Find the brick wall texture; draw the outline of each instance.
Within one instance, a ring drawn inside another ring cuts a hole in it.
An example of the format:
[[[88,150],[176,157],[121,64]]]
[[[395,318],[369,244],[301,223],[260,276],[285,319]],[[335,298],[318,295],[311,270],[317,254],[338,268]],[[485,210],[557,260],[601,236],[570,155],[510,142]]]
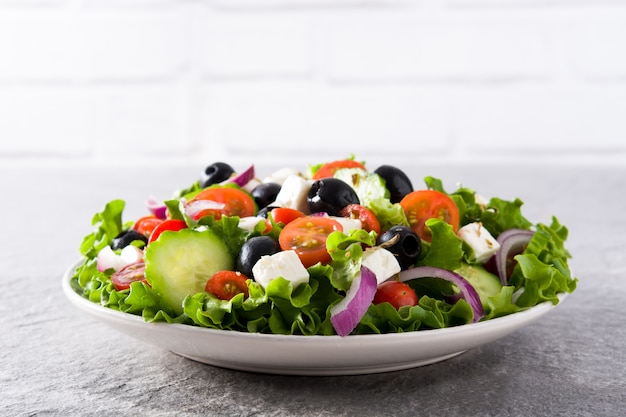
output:
[[[361,159],[430,162],[600,162],[626,165],[626,0],[129,0],[0,0],[0,164],[42,163],[202,163],[220,160],[248,162],[317,161],[354,154]]]

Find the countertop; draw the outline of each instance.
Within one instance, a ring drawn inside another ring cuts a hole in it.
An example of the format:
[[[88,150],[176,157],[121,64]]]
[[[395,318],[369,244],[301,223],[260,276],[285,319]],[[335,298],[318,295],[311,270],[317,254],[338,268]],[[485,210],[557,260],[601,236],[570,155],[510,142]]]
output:
[[[369,375],[330,377],[278,376],[223,369],[189,360],[116,331],[85,315],[68,301],[61,289],[61,275],[79,257],[78,245],[91,228],[91,217],[115,197],[127,200],[126,221],[144,213],[143,201],[150,195],[166,199],[175,189],[192,183],[201,167],[184,166],[94,167],[22,166],[14,164],[0,168],[0,234],[0,255],[3,290],[0,299],[0,415],[7,416],[141,416],[420,416],[618,416],[626,410],[626,209],[626,166],[482,165],[402,165],[418,187],[426,174],[442,178],[450,190],[459,182],[486,196],[523,199],[525,215],[535,222],[548,222],[553,214],[570,229],[567,247],[573,256],[569,265],[579,280],[578,289],[547,316],[510,335],[442,362],[407,370]],[[269,173],[272,168],[257,167],[257,172]]]

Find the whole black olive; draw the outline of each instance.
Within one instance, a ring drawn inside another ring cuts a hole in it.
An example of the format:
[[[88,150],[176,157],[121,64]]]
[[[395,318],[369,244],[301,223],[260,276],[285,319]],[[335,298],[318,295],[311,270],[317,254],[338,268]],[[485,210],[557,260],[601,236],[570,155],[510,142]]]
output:
[[[281,189],[281,185],[277,183],[269,182],[267,183],[262,183],[256,186],[251,192],[251,194],[259,208],[263,208],[267,206],[276,200],[276,197]]]
[[[204,188],[224,181],[231,177],[235,172],[232,166],[226,163],[222,162],[217,162],[208,166],[204,171],[200,181],[201,183],[201,187]]]
[[[397,203],[401,201],[403,197],[413,191],[413,187],[411,182],[407,175],[403,171],[396,167],[388,165],[383,165],[374,170],[374,173],[377,174],[385,180],[386,186],[390,193],[390,201],[393,203]]]
[[[253,278],[252,268],[261,257],[265,255],[272,255],[280,251],[280,247],[277,241],[268,236],[257,236],[249,239],[244,243],[238,256],[236,262],[236,269],[249,278]]]
[[[118,249],[122,249],[130,244],[134,241],[140,241],[144,242],[144,247],[148,242],[148,238],[134,229],[130,229],[119,234],[112,240],[111,247],[114,250]]]
[[[312,213],[319,212],[325,212],[332,216],[338,216],[340,211],[349,204],[360,204],[359,198],[354,189],[347,183],[339,179],[330,177],[318,180],[313,183],[307,195],[307,200],[309,208]]]
[[[418,235],[406,226],[397,225],[392,227],[379,236],[377,240],[377,244],[392,252],[398,261],[402,270],[408,269],[414,265],[421,253],[421,240]]]

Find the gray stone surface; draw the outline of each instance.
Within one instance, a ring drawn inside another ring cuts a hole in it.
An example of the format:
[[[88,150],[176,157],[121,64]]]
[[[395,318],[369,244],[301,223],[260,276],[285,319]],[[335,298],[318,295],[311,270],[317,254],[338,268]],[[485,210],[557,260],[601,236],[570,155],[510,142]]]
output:
[[[200,167],[90,168],[0,167],[0,271],[3,287],[0,298],[0,416],[88,416],[93,415],[222,416],[619,416],[626,410],[626,280],[626,169],[617,167],[482,166],[436,166],[404,167],[419,186],[424,175],[439,176],[452,189],[458,180],[487,196],[520,197],[525,203],[525,213],[531,220],[547,222],[554,213],[570,230],[568,246],[573,255],[571,267],[580,281],[578,290],[545,318],[511,335],[447,361],[411,370],[372,375],[341,377],[294,377],[265,375],[222,369],[190,361],[119,333],[80,313],[62,294],[60,280],[65,269],[78,258],[78,244],[90,228],[91,217],[110,199],[120,197],[128,201],[128,220],[143,213],[142,201],[150,194],[165,198],[175,189],[194,181]]]

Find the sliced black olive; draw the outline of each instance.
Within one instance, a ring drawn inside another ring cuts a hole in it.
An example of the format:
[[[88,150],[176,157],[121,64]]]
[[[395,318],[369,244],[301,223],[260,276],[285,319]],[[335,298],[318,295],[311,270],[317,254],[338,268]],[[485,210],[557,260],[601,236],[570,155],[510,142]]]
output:
[[[278,194],[281,188],[281,184],[275,183],[270,182],[268,183],[262,183],[256,186],[251,192],[251,194],[259,208],[263,208],[275,201]]]
[[[233,167],[226,163],[222,162],[217,162],[208,166],[204,171],[200,181],[203,189],[207,187],[224,181],[231,177],[235,172]]]
[[[359,198],[354,189],[348,183],[336,178],[325,178],[315,181],[312,185],[307,196],[307,200],[309,208],[312,213],[319,212],[325,212],[332,216],[338,216],[341,210],[349,204],[360,204]]]
[[[412,267],[420,256],[422,247],[421,240],[418,235],[406,226],[397,225],[392,227],[379,236],[377,240],[377,244],[392,252],[398,261],[402,270]]]
[[[393,203],[397,203],[401,201],[403,197],[413,191],[413,187],[411,182],[407,175],[403,171],[396,167],[389,165],[382,165],[373,171],[385,180],[386,186],[390,193],[390,201]]]
[[[265,255],[272,255],[280,251],[280,247],[277,241],[268,236],[257,236],[249,239],[244,243],[237,258],[236,265],[236,269],[244,275],[250,278],[253,278],[252,268],[261,257]]]
[[[122,232],[114,238],[111,244],[111,248],[114,250],[118,249],[122,249],[130,244],[134,241],[140,241],[144,242],[144,247],[148,242],[148,238],[134,229],[130,229]]]

